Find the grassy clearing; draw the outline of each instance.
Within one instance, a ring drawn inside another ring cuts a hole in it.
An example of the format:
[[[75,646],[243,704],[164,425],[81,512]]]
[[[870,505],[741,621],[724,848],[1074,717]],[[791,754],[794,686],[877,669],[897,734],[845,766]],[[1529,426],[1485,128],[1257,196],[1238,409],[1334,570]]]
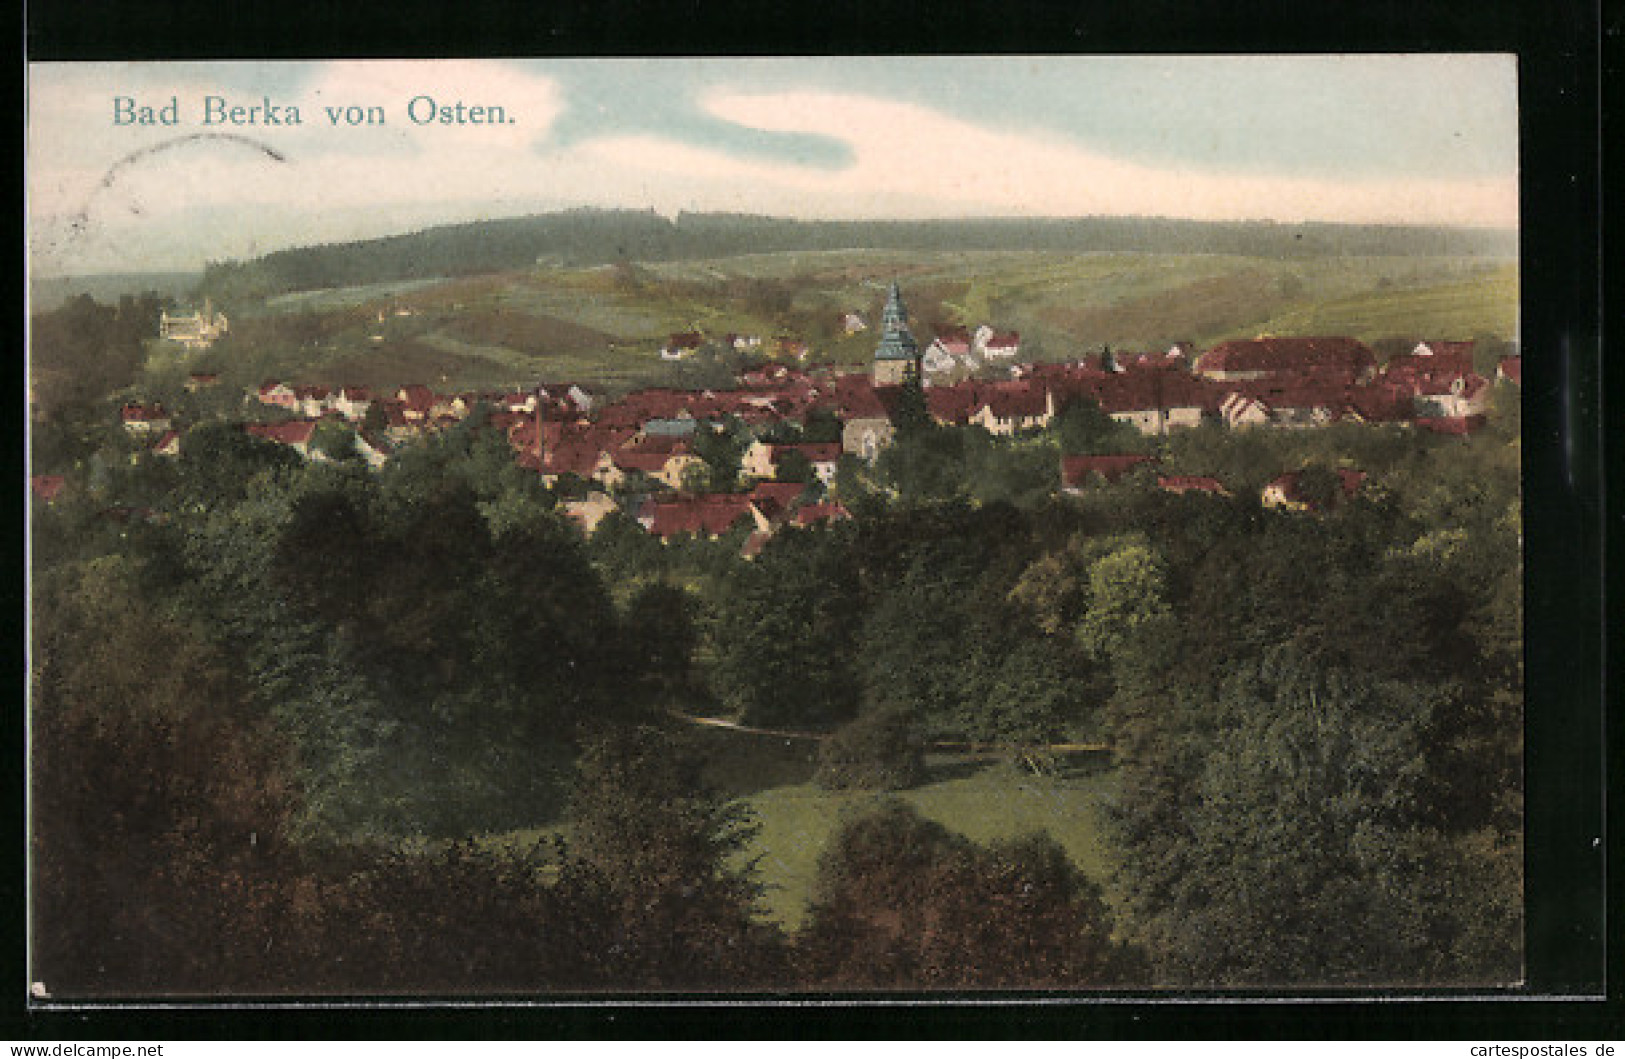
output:
[[[1052,835],[1087,875],[1104,885],[1108,871],[1100,807],[1115,785],[1115,773],[1105,770],[1055,777],[1036,777],[1004,765],[955,766],[941,770],[942,778],[898,795],[927,817],[980,843],[1042,830]],[[760,791],[742,800],[753,812],[760,829],[748,855],[754,858],[766,889],[763,902],[768,916],[792,930],[802,923],[812,898],[819,858],[842,820],[874,804],[877,794],[826,791],[808,782]]]
[[[762,903],[767,917],[792,930],[802,925],[812,898],[819,859],[842,821],[889,795],[825,790],[811,781],[816,763],[816,742],[763,736],[722,729],[696,730],[708,783],[748,809],[759,830],[742,858],[754,861],[765,890]],[[1006,764],[943,756],[932,761],[930,781],[895,795],[913,805],[922,815],[981,843],[1047,831],[1089,877],[1105,887],[1109,868],[1101,807],[1117,786],[1116,771],[1087,755],[1062,774],[1040,777]],[[483,836],[480,843],[495,850],[522,850],[557,836],[569,839],[567,824],[555,824]]]

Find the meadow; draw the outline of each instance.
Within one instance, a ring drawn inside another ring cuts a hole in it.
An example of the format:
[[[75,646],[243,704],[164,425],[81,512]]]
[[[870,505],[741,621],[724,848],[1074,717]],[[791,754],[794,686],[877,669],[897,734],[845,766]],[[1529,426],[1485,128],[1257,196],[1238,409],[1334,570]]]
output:
[[[668,381],[672,373],[657,351],[673,331],[793,336],[809,341],[812,361],[862,366],[873,352],[874,332],[843,333],[839,320],[848,311],[861,312],[873,327],[886,285],[900,282],[922,345],[941,327],[989,325],[1022,333],[1024,358],[1061,361],[1097,353],[1104,344],[1119,350],[1159,349],[1181,340],[1203,347],[1224,339],[1265,334],[1345,334],[1371,343],[1385,338],[1513,338],[1517,325],[1518,268],[1511,260],[1476,257],[1244,257],[1236,255],[990,251],[956,253],[854,250],[758,254],[708,260],[586,268],[545,265],[508,273],[311,291],[272,299],[248,314],[247,334],[212,359],[245,358],[262,374],[279,374],[293,381],[385,386],[422,381],[453,389],[564,379],[619,389]]]

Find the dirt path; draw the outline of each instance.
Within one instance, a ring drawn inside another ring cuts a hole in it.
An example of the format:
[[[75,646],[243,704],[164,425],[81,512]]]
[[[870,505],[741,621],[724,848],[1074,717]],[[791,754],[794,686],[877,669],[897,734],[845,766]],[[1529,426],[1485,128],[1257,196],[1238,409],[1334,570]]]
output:
[[[990,743],[937,741],[928,744],[928,749],[938,752],[961,754],[968,756],[989,756],[1020,752],[1028,755],[1036,753],[1071,753],[1108,751],[1111,745],[1105,743],[1062,743],[1033,747],[1016,747]],[[831,738],[831,734],[755,727],[721,718],[691,715],[672,710],[672,716],[691,724],[728,730],[746,734],[821,742]]]

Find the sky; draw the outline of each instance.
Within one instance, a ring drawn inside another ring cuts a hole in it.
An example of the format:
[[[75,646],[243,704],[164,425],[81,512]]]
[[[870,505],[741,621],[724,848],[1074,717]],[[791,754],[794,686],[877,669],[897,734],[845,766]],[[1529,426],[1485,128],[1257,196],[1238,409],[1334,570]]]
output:
[[[1506,55],[1172,57],[940,57],[33,64],[28,68],[27,183],[31,266],[37,275],[191,269],[293,246],[382,236],[438,224],[586,206],[844,219],[1115,215],[1517,227],[1517,63]],[[413,121],[461,105],[502,108],[500,123]],[[205,122],[209,97],[243,109],[241,122]],[[375,108],[383,122],[349,124],[347,108]],[[130,120],[162,116],[173,100],[173,125]],[[268,102],[284,124],[267,123]],[[303,124],[286,124],[292,106]]]

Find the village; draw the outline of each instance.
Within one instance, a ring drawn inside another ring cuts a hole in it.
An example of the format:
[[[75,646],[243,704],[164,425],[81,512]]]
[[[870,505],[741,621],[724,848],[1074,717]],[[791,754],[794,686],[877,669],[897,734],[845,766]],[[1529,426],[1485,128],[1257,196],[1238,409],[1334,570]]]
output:
[[[652,536],[665,540],[684,533],[713,538],[748,522],[745,555],[753,555],[782,524],[808,525],[849,516],[835,486],[842,460],[872,463],[894,439],[900,395],[917,383],[930,419],[941,427],[979,427],[995,437],[1018,439],[1044,431],[1072,403],[1092,400],[1105,415],[1149,438],[1211,424],[1231,430],[1310,429],[1334,423],[1393,424],[1443,434],[1469,434],[1483,425],[1491,405],[1492,381],[1474,370],[1474,342],[1425,340],[1382,364],[1368,345],[1348,337],[1266,337],[1225,341],[1201,351],[1184,342],[1156,352],[1112,352],[1061,364],[1022,362],[1018,333],[943,326],[923,348],[912,332],[902,290],[893,283],[883,309],[870,371],[849,373],[807,363],[806,344],[775,339],[779,359],[762,360],[738,374],[733,389],[640,388],[612,401],[584,385],[553,381],[505,392],[444,394],[419,383],[376,394],[365,387],[266,382],[244,399],[272,420],[242,423],[242,429],[320,462],[331,457],[317,435],[326,423],[346,429],[344,449],[376,469],[401,447],[464,422],[478,410],[488,428],[504,433],[516,461],[566,497],[564,511],[589,534],[608,513],[623,508]],[[1074,493],[1158,462],[1150,453],[1063,454],[1056,469],[1056,490]],[[121,408],[123,428],[162,456],[178,455],[185,426],[156,404],[130,403]],[[727,427],[741,434],[735,489],[709,490],[697,435]],[[163,317],[162,338],[204,349],[229,326],[210,306],[193,316]],[[1297,471],[1287,468],[1265,488],[1261,500],[1269,506],[1311,507],[1297,489]],[[1209,476],[1156,474],[1156,485],[1171,492],[1227,493],[1227,484]],[[674,335],[658,354],[665,360],[690,356],[708,339],[691,331]],[[1496,380],[1521,383],[1521,357],[1506,356],[1497,365]],[[748,352],[762,344],[754,335],[723,337],[727,347]],[[1344,492],[1353,495],[1365,474],[1353,467],[1340,471]],[[213,374],[193,374],[188,390],[219,384]],[[868,329],[859,313],[843,320],[848,333]],[[46,497],[58,483],[35,481],[36,492]]]

